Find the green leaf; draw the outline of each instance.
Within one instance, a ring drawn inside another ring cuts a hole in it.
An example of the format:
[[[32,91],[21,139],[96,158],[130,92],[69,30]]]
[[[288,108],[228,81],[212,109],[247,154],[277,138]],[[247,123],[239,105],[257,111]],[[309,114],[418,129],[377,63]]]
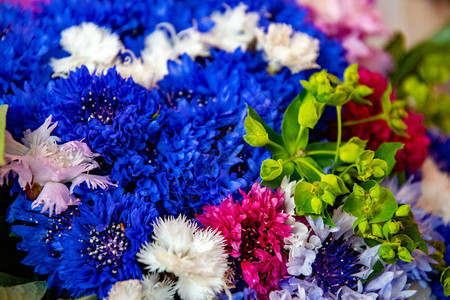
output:
[[[406,52],[404,36],[400,33],[397,32],[391,39],[385,48],[392,56],[394,61],[397,63],[399,63],[401,59],[405,56]]]
[[[350,140],[339,148],[339,158],[340,158],[342,162],[351,164],[355,162],[357,158],[365,148],[367,144],[367,141],[362,140],[357,137],[352,137]]]
[[[313,188],[313,184],[303,181],[299,182],[298,182],[295,188],[294,193],[294,200],[296,207],[296,211],[298,215],[310,214],[314,213],[314,211],[311,205],[311,198],[312,200],[313,196],[311,193],[311,189]]]
[[[450,267],[448,267],[442,272],[441,276],[440,281],[443,287],[444,292],[446,296],[450,296]]]
[[[245,128],[247,134],[243,136],[244,140],[250,145],[254,147],[262,147],[269,143],[269,138],[268,134],[263,125],[254,119],[249,115],[246,116],[244,124]]]
[[[301,126],[313,129],[317,123],[321,116],[325,108],[325,104],[317,101],[312,94],[305,92],[306,93],[303,100],[300,105],[297,117],[298,118],[298,122]]]
[[[377,223],[386,221],[391,220],[393,216],[398,207],[397,201],[396,201],[395,197],[391,191],[378,185],[376,185],[368,192],[373,199],[371,211],[372,216],[369,221],[371,223]]]
[[[377,260],[373,266],[372,268],[372,272],[370,274],[362,283],[364,284],[368,282],[379,275],[380,274],[384,271],[384,267],[381,261],[379,260]]]
[[[282,126],[282,137],[288,151],[291,156],[293,156],[301,149],[305,149],[307,145],[308,141],[308,130],[304,130],[301,137],[298,140],[298,135],[300,131],[300,125],[298,121],[299,115],[299,109],[304,98],[308,91],[304,90],[290,103],[284,114]]]
[[[40,300],[45,295],[46,289],[46,281],[37,281],[24,284],[6,287],[0,287],[0,298],[3,300]]]
[[[6,273],[0,272],[0,287],[6,287],[18,285],[30,282],[30,280],[23,278],[13,276]]]
[[[359,218],[364,217],[366,213],[362,207],[366,206],[365,199],[365,195],[366,193],[364,189],[357,184],[355,183],[353,187],[353,192],[352,192],[344,203],[343,208],[344,211],[348,213],[357,218]]]
[[[304,178],[309,182],[320,181],[322,176],[324,175],[322,171],[320,166],[310,157],[299,157],[294,160],[294,161],[297,166],[296,170],[297,170],[300,176]]]
[[[396,154],[399,149],[403,149],[404,145],[402,143],[397,142],[393,143],[383,143],[375,152],[375,157],[380,159],[386,161],[388,168],[385,176],[389,176],[392,171],[394,166],[396,162],[395,157]]]
[[[5,105],[0,105],[0,165],[4,165],[5,163],[4,159],[5,141],[6,120],[6,116],[8,108],[8,104],[3,104]]]
[[[392,109],[392,103],[390,98],[392,91],[392,85],[390,84],[388,84],[387,88],[383,94],[381,100],[383,114],[384,113],[387,117]]]
[[[402,231],[401,232],[409,236],[414,242],[416,247],[426,254],[428,254],[428,248],[426,243],[423,239],[418,227],[414,219],[414,216],[411,212],[408,216],[404,217],[395,217],[395,221],[401,222]]]
[[[333,189],[333,193],[336,195],[341,195],[349,193],[349,191],[340,177],[337,176],[332,174],[328,174],[324,176],[323,176],[321,180],[321,182],[324,182],[330,185]]]
[[[275,179],[280,176],[283,170],[283,162],[280,158],[278,161],[271,159],[267,159],[262,162],[260,175],[262,179],[267,181],[271,181]]]
[[[397,260],[396,246],[389,244],[382,244],[379,249],[378,252],[380,259],[389,264],[396,264]]]

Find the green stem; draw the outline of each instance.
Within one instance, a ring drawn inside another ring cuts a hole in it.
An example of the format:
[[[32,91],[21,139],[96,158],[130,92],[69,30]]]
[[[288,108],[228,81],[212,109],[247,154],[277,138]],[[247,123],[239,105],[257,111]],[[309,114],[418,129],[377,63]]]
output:
[[[299,164],[303,164],[307,166],[312,169],[315,173],[319,175],[319,176],[321,179],[324,175],[325,177],[324,173],[319,170],[309,163],[304,159],[298,160],[297,158],[295,161],[296,165],[298,165],[301,170],[301,168]]]
[[[344,126],[352,126],[374,121],[379,120],[386,119],[386,117],[384,113],[381,113],[381,114],[358,120],[344,122],[343,125]]]
[[[339,150],[340,145],[342,137],[342,121],[341,114],[342,106],[338,106],[340,105],[336,106],[337,114],[338,132],[337,140],[336,149],[334,160],[335,162],[335,166],[337,165]]]
[[[339,176],[341,177],[347,173],[350,169],[356,166],[356,164],[351,164],[353,165],[350,165],[345,169],[344,170]]]
[[[300,129],[297,136],[295,145],[298,145],[302,135],[305,129],[305,127],[300,125]],[[296,153],[290,153],[293,157]]]
[[[307,155],[323,155],[326,154],[335,156],[333,155],[335,155],[335,151],[331,150],[315,150],[317,151],[313,151],[307,152]]]
[[[286,151],[286,149],[278,144],[270,140],[269,140],[268,144],[283,151]]]

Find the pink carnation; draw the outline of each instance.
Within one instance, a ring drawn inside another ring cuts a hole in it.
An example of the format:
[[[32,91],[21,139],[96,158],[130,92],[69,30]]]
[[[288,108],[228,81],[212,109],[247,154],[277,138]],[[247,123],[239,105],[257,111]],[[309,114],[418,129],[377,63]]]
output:
[[[31,208],[42,206],[42,212],[49,210],[49,215],[58,214],[67,209],[69,205],[77,205],[81,202],[72,194],[74,187],[84,182],[94,189],[98,186],[104,189],[113,184],[109,181],[108,177],[88,174],[89,171],[100,166],[94,159],[100,155],[91,151],[86,143],[78,141],[73,141],[58,145],[59,138],[50,134],[58,124],[53,124],[51,115],[39,128],[34,131],[27,130],[24,135],[23,144],[15,141],[9,132],[5,130],[5,146],[4,157],[7,165],[0,166],[0,185],[7,181],[10,173],[18,177],[18,183],[34,201]],[[71,182],[70,190],[66,184]],[[32,198],[30,194],[34,194]]]
[[[204,207],[204,213],[197,216],[198,221],[206,227],[219,230],[225,238],[229,253],[241,264],[242,272],[242,277],[249,287],[256,290],[261,299],[267,299],[270,292],[279,288],[279,282],[286,273],[286,257],[282,250],[285,238],[290,236],[291,226],[284,224],[290,215],[281,211],[284,199],[284,192],[279,188],[275,193],[270,189],[255,183],[247,195],[241,189],[240,192],[244,197],[241,202],[235,203],[231,195],[218,206],[208,205]]]

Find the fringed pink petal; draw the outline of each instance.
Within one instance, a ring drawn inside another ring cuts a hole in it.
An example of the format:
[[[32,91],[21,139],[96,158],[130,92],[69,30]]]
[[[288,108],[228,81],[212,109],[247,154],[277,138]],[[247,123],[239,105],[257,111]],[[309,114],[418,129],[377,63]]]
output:
[[[64,184],[55,182],[46,182],[41,192],[36,200],[32,204],[32,208],[34,208],[42,206],[41,214],[49,210],[49,216],[52,216],[53,212],[55,212],[55,214],[59,214],[67,209],[69,205],[76,205],[80,204],[79,199],[76,199],[74,195],[70,193],[69,189]]]
[[[25,146],[29,147],[32,145],[37,145],[47,143],[51,143],[56,142],[61,140],[59,138],[55,136],[51,136],[51,132],[54,130],[58,123],[56,122],[52,125],[51,126],[52,120],[52,116],[50,115],[46,120],[39,128],[32,132],[28,129],[24,134],[23,142]]]
[[[74,188],[84,182],[86,182],[86,183],[89,188],[96,189],[98,186],[103,189],[107,189],[109,185],[110,186],[118,186],[109,181],[109,177],[105,176],[94,175],[88,174],[81,174],[72,180],[72,184],[70,188],[70,192],[72,193]]]
[[[6,130],[5,131],[5,146],[4,153],[7,154],[15,156],[25,156],[30,150],[29,148],[14,140],[14,139],[11,134],[11,133]]]
[[[80,141],[71,141],[60,145],[60,150],[64,151],[77,152],[85,158],[94,158],[100,156],[100,154],[98,153],[94,153],[90,150],[89,146],[85,143]]]
[[[8,183],[8,177],[10,172],[13,172],[14,178],[17,174],[19,177],[19,184],[24,190],[28,183],[30,186],[33,178],[33,176],[32,172],[27,164],[22,161],[13,161],[6,165],[0,166],[0,185],[3,185],[5,182]]]

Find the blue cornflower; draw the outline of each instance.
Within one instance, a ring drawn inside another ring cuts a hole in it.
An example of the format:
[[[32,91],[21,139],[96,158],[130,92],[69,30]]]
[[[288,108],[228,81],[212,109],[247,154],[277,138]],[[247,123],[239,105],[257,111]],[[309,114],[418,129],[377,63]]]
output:
[[[7,115],[6,129],[12,134],[15,139],[20,141],[23,136],[23,132],[27,129],[32,129],[37,128],[42,124],[36,115],[40,102],[39,100],[46,96],[46,92],[44,88],[34,88],[27,82],[23,82],[23,89],[20,89],[13,84],[9,87],[11,92],[0,97],[0,104],[9,104]]]
[[[71,206],[65,211],[58,215],[49,216],[41,213],[39,208],[31,209],[30,201],[22,190],[8,210],[6,221],[12,223],[25,223],[21,225],[13,225],[11,229],[12,232],[22,237],[22,241],[16,246],[20,250],[28,252],[22,263],[29,266],[35,267],[35,272],[40,275],[48,275],[47,282],[48,287],[60,286],[59,273],[58,268],[61,263],[61,253],[63,250],[60,243],[62,234],[70,230],[72,225],[73,217],[79,215],[79,211],[77,206]],[[18,188],[19,192],[22,189]]]
[[[113,165],[115,161],[127,159],[139,154],[145,149],[153,149],[160,127],[159,121],[164,117],[164,108],[156,91],[149,91],[139,85],[135,84],[132,79],[123,79],[113,68],[103,75],[91,75],[85,66],[70,73],[69,78],[52,81],[47,88],[47,95],[43,99],[40,112],[43,119],[52,114],[53,120],[58,121],[58,134],[64,141],[85,139],[84,140],[94,152],[100,153],[107,165]],[[122,176],[111,175],[122,184]],[[147,156],[140,159],[147,161]],[[140,172],[131,170],[134,174]],[[131,163],[127,167],[132,168]]]
[[[123,190],[119,189],[110,192],[101,191],[87,194],[84,199],[85,203],[91,200],[91,204],[84,204],[79,207],[79,214],[73,218],[71,230],[63,234],[60,240],[61,248],[61,261],[58,272],[63,288],[67,290],[74,296],[95,293],[101,298],[105,297],[108,291],[115,282],[131,279],[142,279],[142,271],[136,260],[135,256],[143,242],[147,242],[152,230],[152,222],[159,215],[152,203],[146,202],[135,194],[123,194]]]
[[[15,86],[22,89],[26,81],[33,87],[44,84],[50,79],[52,71],[50,66],[46,64],[49,58],[56,54],[51,52],[49,45],[53,39],[56,45],[60,37],[53,34],[53,31],[44,30],[41,20],[33,18],[29,10],[24,12],[21,7],[4,2],[0,4],[0,57],[2,57],[2,63],[0,66],[0,96],[11,92],[12,87]]]

